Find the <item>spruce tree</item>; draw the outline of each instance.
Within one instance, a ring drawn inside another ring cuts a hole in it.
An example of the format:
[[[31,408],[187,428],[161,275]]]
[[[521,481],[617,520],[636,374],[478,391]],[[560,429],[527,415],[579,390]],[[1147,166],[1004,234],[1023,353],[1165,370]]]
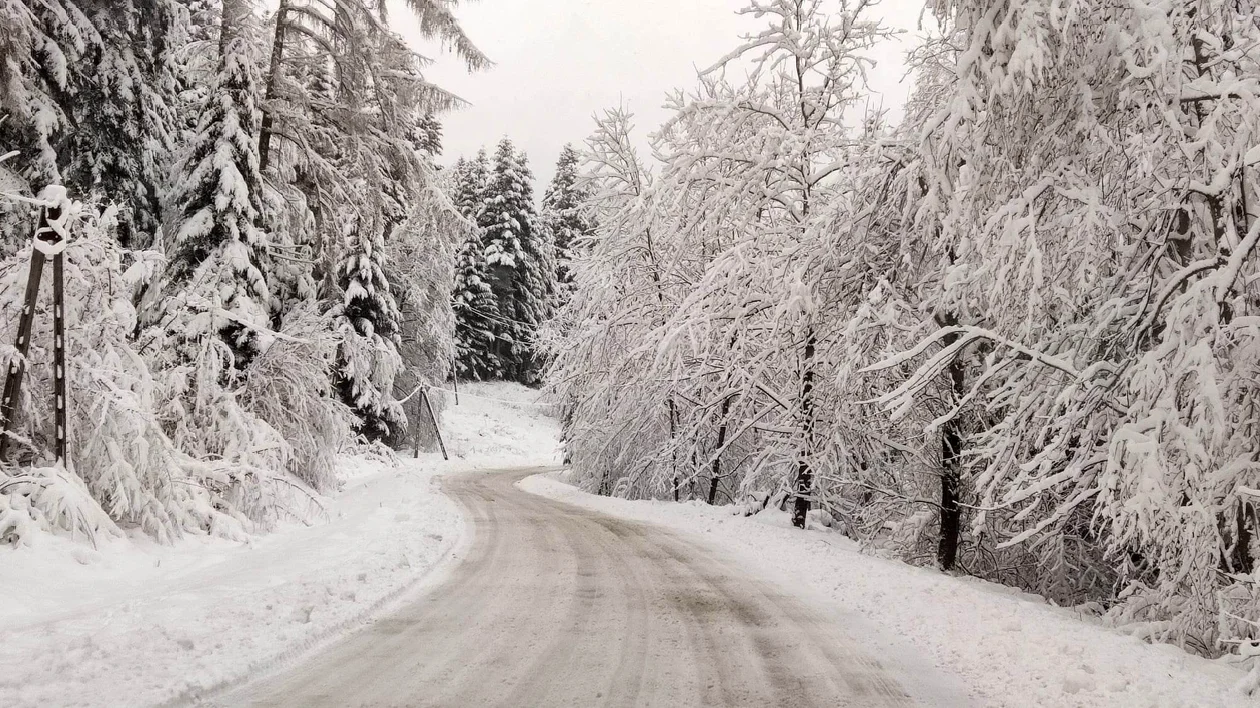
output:
[[[71,192],[82,195],[98,193],[119,207],[118,237],[123,247],[147,247],[158,231],[162,212],[162,183],[169,173],[175,123],[174,105],[176,72],[171,45],[179,13],[171,0],[79,0],[79,5],[100,33],[100,43],[93,46],[76,69],[77,96],[71,107],[75,127],[62,150],[63,178]]]
[[[243,366],[257,349],[256,331],[270,327],[270,297],[262,265],[267,238],[258,225],[262,185],[256,148],[259,114],[256,105],[257,88],[256,71],[245,30],[250,9],[244,0],[226,0],[222,8],[219,67],[202,110],[196,136],[178,172],[180,176],[173,195],[179,217],[170,250],[165,291],[172,296],[163,303],[170,315],[165,321],[187,341],[212,333],[222,336],[237,356],[236,366]],[[205,313],[208,317],[187,317],[191,312]]]
[[[556,166],[556,171],[544,197],[542,205],[543,223],[554,242],[556,261],[557,307],[564,304],[572,290],[573,276],[571,265],[576,247],[594,234],[594,225],[584,210],[588,195],[586,189],[579,184],[580,155],[572,146],[565,144]]]
[[[342,323],[343,337],[336,382],[341,398],[357,415],[356,431],[369,441],[379,440],[400,429],[406,423],[401,408],[392,398],[391,386],[397,367],[397,336],[399,332],[399,314],[396,302],[385,274],[383,224],[381,219],[366,219],[355,213],[345,220],[346,256],[338,268],[338,283],[343,294],[337,314]]]
[[[174,81],[172,42],[178,14],[172,0],[11,0],[0,7],[0,118],[0,149],[21,149],[5,168],[15,173],[21,190],[33,194],[49,184],[64,184],[73,198],[99,196],[119,207],[119,219],[110,223],[124,245],[146,245],[158,228],[161,213],[160,194],[169,169]],[[0,203],[0,224],[5,224],[10,205]]]
[[[418,150],[432,158],[442,155],[442,124],[433,113],[427,113],[419,119],[413,132],[413,141]]]
[[[482,149],[473,161],[459,159],[453,169],[453,198],[461,213],[474,227],[457,251],[453,304],[456,320],[457,373],[462,377],[479,380],[502,377],[503,373],[501,361],[491,353],[495,345],[499,316],[497,303],[490,284],[484,244],[485,194],[488,186],[489,168],[486,152]]]
[[[550,316],[550,304],[555,288],[555,260],[552,245],[545,229],[540,228],[533,204],[532,179],[525,155],[517,151],[509,139],[504,138],[496,148],[495,162],[485,201],[485,260],[489,269],[490,285],[499,307],[500,318],[495,322],[496,340],[493,354],[502,362],[505,378],[528,384],[538,383],[542,362],[534,351],[538,326]]]

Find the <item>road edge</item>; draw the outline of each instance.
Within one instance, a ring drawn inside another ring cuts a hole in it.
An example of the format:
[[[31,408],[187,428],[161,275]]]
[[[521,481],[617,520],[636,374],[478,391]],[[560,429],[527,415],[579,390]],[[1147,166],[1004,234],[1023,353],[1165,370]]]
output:
[[[399,606],[419,599],[446,580],[463,559],[472,542],[475,531],[467,509],[444,490],[441,481],[450,474],[442,474],[433,476],[435,493],[443,497],[459,512],[460,522],[457,539],[433,565],[371,603],[361,611],[267,658],[255,662],[234,678],[225,679],[210,686],[187,690],[166,701],[154,704],[152,708],[183,708],[187,706],[214,706],[235,692],[259,681],[279,673],[306,658],[360,631]],[[477,471],[451,473],[469,474]]]

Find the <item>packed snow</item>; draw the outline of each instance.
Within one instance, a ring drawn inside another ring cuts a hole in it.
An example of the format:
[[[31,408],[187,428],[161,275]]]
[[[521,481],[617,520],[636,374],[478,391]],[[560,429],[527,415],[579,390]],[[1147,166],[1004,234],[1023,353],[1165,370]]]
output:
[[[343,456],[338,464],[342,490],[322,500],[326,510],[308,525],[292,522],[242,543],[199,535],[165,547],[138,533],[92,546],[60,536],[42,535],[25,547],[0,547],[0,693],[6,708],[29,706],[144,706],[195,698],[235,684],[276,667],[355,628],[441,575],[432,573],[444,557],[456,557],[465,531],[458,508],[438,491],[436,475],[503,464],[546,465],[556,460],[556,426],[532,391],[513,384],[485,384],[462,388],[459,406],[448,405],[441,416],[451,461],[434,452],[412,457]]]
[[[619,517],[661,524],[735,554],[749,569],[819,602],[862,615],[869,623],[871,645],[903,656],[908,649],[931,661],[939,671],[958,677],[977,706],[1021,708],[1214,708],[1255,705],[1235,689],[1246,674],[1234,666],[1197,657],[1169,645],[1153,645],[1100,625],[1096,619],[1047,604],[1042,598],[1001,585],[950,575],[870,555],[839,533],[819,527],[804,531],[792,527],[788,513],[772,507],[750,518],[738,514],[736,506],[709,506],[701,502],[632,501],[588,494],[566,483],[567,471],[531,476],[517,485],[526,491]]]

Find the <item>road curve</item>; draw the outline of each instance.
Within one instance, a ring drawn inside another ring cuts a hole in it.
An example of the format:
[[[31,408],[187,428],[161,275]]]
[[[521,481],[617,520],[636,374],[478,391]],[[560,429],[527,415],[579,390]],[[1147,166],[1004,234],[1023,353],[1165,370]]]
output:
[[[657,526],[617,519],[522,492],[513,483],[530,472],[520,470],[449,477],[441,485],[469,514],[475,535],[449,578],[422,597],[283,672],[238,690],[225,700],[231,705],[314,707],[513,706],[850,706],[868,708],[914,705],[904,690],[872,659],[847,643],[837,622],[766,583],[750,579],[718,554]]]

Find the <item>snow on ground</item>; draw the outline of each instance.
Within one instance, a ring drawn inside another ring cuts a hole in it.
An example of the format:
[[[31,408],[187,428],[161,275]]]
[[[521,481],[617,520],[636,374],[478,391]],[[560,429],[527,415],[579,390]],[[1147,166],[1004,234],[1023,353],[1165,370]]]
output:
[[[1199,658],[1167,645],[1150,645],[1065,609],[1049,606],[1041,598],[996,584],[953,576],[863,554],[855,543],[832,531],[801,531],[791,527],[787,514],[774,509],[750,518],[732,515],[732,507],[616,499],[587,494],[563,482],[564,472],[526,478],[518,486],[530,492],[616,516],[661,524],[696,536],[733,554],[750,569],[843,612],[856,612],[875,628],[869,645],[898,653],[905,648],[934,663],[940,672],[959,678],[977,706],[1009,706],[1013,708],[1208,708],[1258,705],[1232,691],[1244,674],[1237,668]],[[897,638],[889,648],[885,640],[889,634]]]
[[[455,406],[453,392],[445,391],[434,393],[435,406],[441,406],[442,430],[453,463],[460,468],[524,467],[550,465],[560,461],[558,440],[559,423],[551,414],[554,408],[541,398],[538,391],[513,383],[488,382],[460,385],[459,404]]]
[[[0,705],[9,708],[28,706],[141,706],[181,701],[230,685],[275,667],[362,624],[391,603],[442,575],[430,573],[466,534],[457,506],[436,491],[435,475],[485,467],[551,464],[556,455],[556,422],[543,416],[531,390],[507,384],[462,386],[460,406],[449,406],[441,417],[453,460],[445,463],[438,454],[400,455],[397,461],[348,456],[340,462],[344,489],[326,500],[327,514],[307,525],[295,521],[244,543],[194,536],[169,547],[138,536],[106,542],[98,548],[57,536],[39,537],[31,548],[0,547]]]

